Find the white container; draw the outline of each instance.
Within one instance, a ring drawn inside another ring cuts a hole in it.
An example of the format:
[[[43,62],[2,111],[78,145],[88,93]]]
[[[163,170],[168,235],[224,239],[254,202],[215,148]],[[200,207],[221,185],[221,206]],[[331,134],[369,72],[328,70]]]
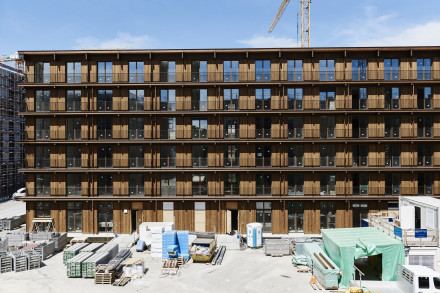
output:
[[[247,229],[247,246],[253,248],[255,248],[262,247],[263,239],[263,228],[261,223],[250,223],[246,225]]]

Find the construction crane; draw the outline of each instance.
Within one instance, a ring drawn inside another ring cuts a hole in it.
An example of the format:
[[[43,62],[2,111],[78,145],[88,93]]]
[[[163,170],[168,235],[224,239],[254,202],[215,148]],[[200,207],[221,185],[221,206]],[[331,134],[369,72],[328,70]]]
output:
[[[23,72],[24,72],[24,61],[22,57],[22,56],[17,53],[15,53],[15,54],[3,56],[0,57],[0,62],[13,62],[15,63],[15,67],[18,71]]]
[[[311,0],[299,0],[301,8],[301,47],[304,47],[306,43],[308,48],[310,46],[310,8]],[[274,19],[269,29],[268,33],[270,34],[273,30],[290,2],[290,0],[283,0],[282,4],[281,4],[277,14]]]

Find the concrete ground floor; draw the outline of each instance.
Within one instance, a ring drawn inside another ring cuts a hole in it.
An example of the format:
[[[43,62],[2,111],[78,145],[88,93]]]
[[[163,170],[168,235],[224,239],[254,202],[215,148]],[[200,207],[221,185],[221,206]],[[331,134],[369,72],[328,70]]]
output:
[[[360,227],[363,219],[367,218],[369,213],[388,210],[390,206],[395,203],[387,200],[351,200],[345,199],[317,200],[260,200],[256,199],[242,200],[235,200],[213,199],[196,201],[192,199],[178,198],[170,200],[150,200],[119,198],[94,199],[74,198],[48,199],[26,198],[26,224],[29,229],[34,218],[53,218],[56,228],[60,232],[92,234],[110,233],[127,234],[136,231],[142,222],[174,222],[176,230],[186,230],[202,232],[215,232],[221,234],[229,233],[233,231],[242,234],[246,233],[246,224],[254,222],[259,222],[263,224],[263,232],[271,234],[287,234],[291,233],[308,234],[319,234],[321,228],[339,228]]]

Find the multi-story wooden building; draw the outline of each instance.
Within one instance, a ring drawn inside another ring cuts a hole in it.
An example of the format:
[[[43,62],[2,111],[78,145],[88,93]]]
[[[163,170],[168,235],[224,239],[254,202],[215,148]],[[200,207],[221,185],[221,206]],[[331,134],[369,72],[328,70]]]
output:
[[[244,231],[247,222],[263,222],[265,231],[275,233],[301,232],[318,233],[323,228],[359,226],[366,213],[387,209],[395,204],[399,195],[440,195],[440,47],[394,47],[386,48],[232,49],[192,50],[103,50],[77,51],[23,51],[27,72],[26,89],[26,153],[27,223],[35,217],[53,217],[59,231],[94,233],[102,231],[131,232],[141,221],[175,221],[176,228],[224,233],[234,230]]]

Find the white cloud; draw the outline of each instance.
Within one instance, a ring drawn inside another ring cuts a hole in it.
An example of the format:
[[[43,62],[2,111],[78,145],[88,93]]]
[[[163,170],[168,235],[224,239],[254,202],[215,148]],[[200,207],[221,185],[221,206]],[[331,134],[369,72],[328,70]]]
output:
[[[147,35],[133,36],[128,33],[118,33],[116,37],[112,39],[101,39],[93,37],[88,37],[80,38],[75,40],[75,49],[150,49],[156,46],[156,41],[152,38]]]
[[[270,48],[291,47],[297,47],[297,43],[296,40],[289,38],[279,38],[272,36],[255,36],[247,40],[239,40],[238,42],[253,48]]]

